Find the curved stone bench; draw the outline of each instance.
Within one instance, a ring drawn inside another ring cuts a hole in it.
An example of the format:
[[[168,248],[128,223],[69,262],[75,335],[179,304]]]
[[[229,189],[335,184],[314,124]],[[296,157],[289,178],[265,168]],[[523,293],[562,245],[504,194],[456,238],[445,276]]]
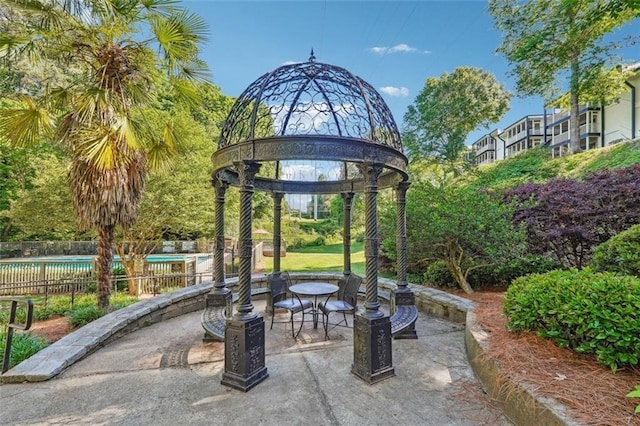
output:
[[[418,315],[418,311],[416,305],[402,305],[396,307],[396,312],[390,317],[391,325],[391,332],[392,336],[397,335],[410,328],[417,321]]]
[[[221,305],[215,306],[206,306],[201,317],[201,324],[208,336],[213,340],[224,341],[227,312],[227,306]],[[252,297],[270,293],[269,289],[265,287],[259,287],[257,288],[252,288],[251,293]],[[232,293],[232,304],[238,301],[238,293]]]

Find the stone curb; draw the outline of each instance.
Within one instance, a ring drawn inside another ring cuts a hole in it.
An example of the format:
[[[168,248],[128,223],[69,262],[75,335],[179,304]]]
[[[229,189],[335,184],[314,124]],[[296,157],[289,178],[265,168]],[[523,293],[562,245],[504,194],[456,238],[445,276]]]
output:
[[[475,313],[470,309],[467,313],[465,332],[465,343],[468,359],[475,374],[481,382],[484,389],[491,398],[498,403],[504,414],[516,425],[531,426],[554,426],[559,425],[578,426],[579,424],[568,415],[565,408],[552,399],[537,395],[533,389],[525,383],[516,382],[500,370],[498,364],[487,356],[488,335],[476,321]]]

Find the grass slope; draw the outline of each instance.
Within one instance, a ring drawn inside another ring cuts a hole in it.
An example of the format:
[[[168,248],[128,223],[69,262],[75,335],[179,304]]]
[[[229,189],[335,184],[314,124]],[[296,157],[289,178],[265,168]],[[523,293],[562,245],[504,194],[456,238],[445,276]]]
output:
[[[551,178],[560,176],[580,179],[587,174],[604,168],[611,169],[623,168],[636,163],[640,163],[640,140],[637,139],[629,142],[617,144],[610,147],[582,152],[578,154],[552,159],[548,147],[530,150],[511,158],[485,166],[481,166],[473,176],[467,178],[470,186],[480,188],[511,188],[526,182],[543,182]]]

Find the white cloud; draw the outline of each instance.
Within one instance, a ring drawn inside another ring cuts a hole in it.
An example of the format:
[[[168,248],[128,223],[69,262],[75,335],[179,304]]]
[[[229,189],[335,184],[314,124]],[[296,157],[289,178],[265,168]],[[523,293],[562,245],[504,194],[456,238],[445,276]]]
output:
[[[409,44],[401,43],[391,47],[383,46],[379,46],[373,47],[369,49],[372,53],[379,55],[391,54],[396,53],[418,53],[427,54],[431,52],[427,50],[423,51],[417,48],[407,45]]]
[[[373,47],[369,49],[372,52],[376,54],[383,55],[386,53],[387,53],[388,47]]]
[[[405,53],[409,53],[418,52],[418,49],[410,46],[406,44],[399,44],[390,48],[389,47],[388,53],[394,53],[398,52]]]
[[[390,96],[397,97],[407,97],[409,94],[409,90],[405,87],[401,87],[385,86],[378,89],[382,92]]]
[[[297,64],[301,62],[299,61],[286,61],[281,65],[283,66]]]

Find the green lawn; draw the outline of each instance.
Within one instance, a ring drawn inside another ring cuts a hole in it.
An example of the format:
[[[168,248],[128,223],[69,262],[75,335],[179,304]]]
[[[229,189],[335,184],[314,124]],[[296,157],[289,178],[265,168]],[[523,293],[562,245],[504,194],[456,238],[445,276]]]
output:
[[[296,272],[307,272],[311,271],[320,272],[343,272],[343,248],[342,244],[335,244],[333,245],[317,246],[298,249],[294,252],[288,251],[286,257],[281,258],[281,269],[285,271]],[[360,275],[364,275],[365,269],[364,252],[362,243],[354,243],[351,248],[351,267],[353,272]],[[264,263],[265,271],[269,272],[273,270],[273,258],[265,258]]]

